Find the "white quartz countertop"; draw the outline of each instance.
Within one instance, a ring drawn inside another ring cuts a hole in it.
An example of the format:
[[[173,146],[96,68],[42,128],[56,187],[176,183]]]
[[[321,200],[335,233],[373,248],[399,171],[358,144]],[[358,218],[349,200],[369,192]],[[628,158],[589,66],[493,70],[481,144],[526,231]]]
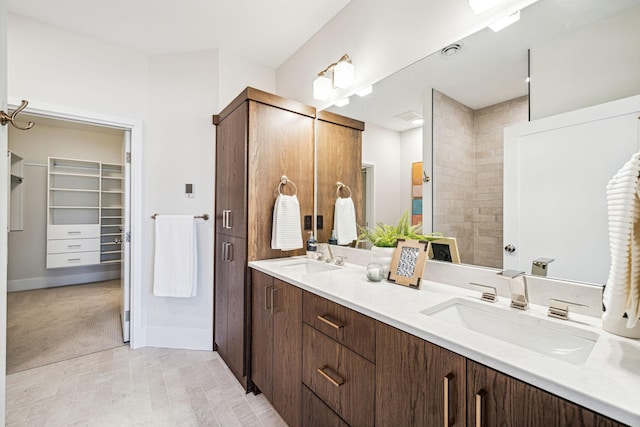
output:
[[[367,280],[364,267],[351,263],[333,270],[309,274],[293,272],[285,267],[286,262],[306,257],[297,257],[249,262],[249,267],[263,272],[421,338],[590,409],[632,426],[640,426],[640,341],[617,336],[601,330],[601,319],[572,313],[569,321],[553,319],[546,315],[547,307],[532,305],[527,313],[510,308],[508,299],[502,298],[494,304],[479,301],[481,292],[424,280],[420,291],[384,281],[375,283]],[[458,298],[489,305],[499,310],[510,310],[513,314],[556,323],[560,329],[567,325],[595,334],[599,337],[585,363],[570,363],[458,326],[427,316],[420,312],[453,299]]]

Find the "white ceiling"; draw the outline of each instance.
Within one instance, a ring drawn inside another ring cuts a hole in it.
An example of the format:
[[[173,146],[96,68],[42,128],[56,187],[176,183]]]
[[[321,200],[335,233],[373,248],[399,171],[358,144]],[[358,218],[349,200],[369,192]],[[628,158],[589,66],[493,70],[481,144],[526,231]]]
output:
[[[44,23],[142,52],[155,55],[189,52],[219,48],[275,69],[279,66],[348,4],[350,0],[324,0],[320,1],[290,0],[108,0],[8,0],[8,8],[10,12]]]

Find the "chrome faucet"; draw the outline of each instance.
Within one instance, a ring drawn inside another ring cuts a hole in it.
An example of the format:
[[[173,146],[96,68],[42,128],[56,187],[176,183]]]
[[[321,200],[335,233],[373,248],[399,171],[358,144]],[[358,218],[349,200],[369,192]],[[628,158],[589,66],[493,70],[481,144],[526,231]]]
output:
[[[511,297],[511,307],[521,310],[528,310],[528,293],[525,272],[514,270],[503,270],[497,274],[509,280],[509,285]]]
[[[319,262],[320,261],[324,260],[326,263],[330,263],[334,261],[333,255],[329,244],[327,243],[319,243],[317,248],[321,251],[322,255],[318,257]]]

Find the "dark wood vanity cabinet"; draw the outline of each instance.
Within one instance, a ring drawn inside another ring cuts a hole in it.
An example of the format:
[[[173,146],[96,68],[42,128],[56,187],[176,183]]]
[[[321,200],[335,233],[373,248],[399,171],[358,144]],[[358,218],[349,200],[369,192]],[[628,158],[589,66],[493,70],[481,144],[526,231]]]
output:
[[[467,359],[467,424],[480,427],[503,426],[533,426],[546,427],[550,426],[565,427],[607,427],[622,426],[624,425],[538,388],[523,382],[473,361]]]
[[[267,398],[290,427],[301,426],[302,388],[302,290],[263,273],[253,270],[252,275],[252,346],[251,377],[254,384]]]
[[[216,236],[214,263],[214,347],[246,391],[252,387],[249,375],[250,355],[249,351],[251,295],[247,273],[247,261],[305,254],[304,248],[292,251],[272,250],[270,246],[273,209],[281,176],[285,175],[296,184],[301,216],[313,214],[313,180],[314,124],[315,108],[248,87],[218,115],[213,116],[213,123],[216,127]],[[291,194],[292,188],[285,188],[282,193]]]

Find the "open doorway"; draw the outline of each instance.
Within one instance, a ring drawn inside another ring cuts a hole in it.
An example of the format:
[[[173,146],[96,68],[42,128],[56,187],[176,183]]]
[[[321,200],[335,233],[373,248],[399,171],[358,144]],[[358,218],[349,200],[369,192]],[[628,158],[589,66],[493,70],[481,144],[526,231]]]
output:
[[[130,253],[127,242],[130,225],[130,208],[131,184],[127,155],[131,150],[130,129],[78,122],[49,117],[24,117],[38,124],[29,132],[9,131],[9,145],[11,164],[11,185],[9,213],[7,367],[8,374],[122,345],[129,341],[129,277]]]

